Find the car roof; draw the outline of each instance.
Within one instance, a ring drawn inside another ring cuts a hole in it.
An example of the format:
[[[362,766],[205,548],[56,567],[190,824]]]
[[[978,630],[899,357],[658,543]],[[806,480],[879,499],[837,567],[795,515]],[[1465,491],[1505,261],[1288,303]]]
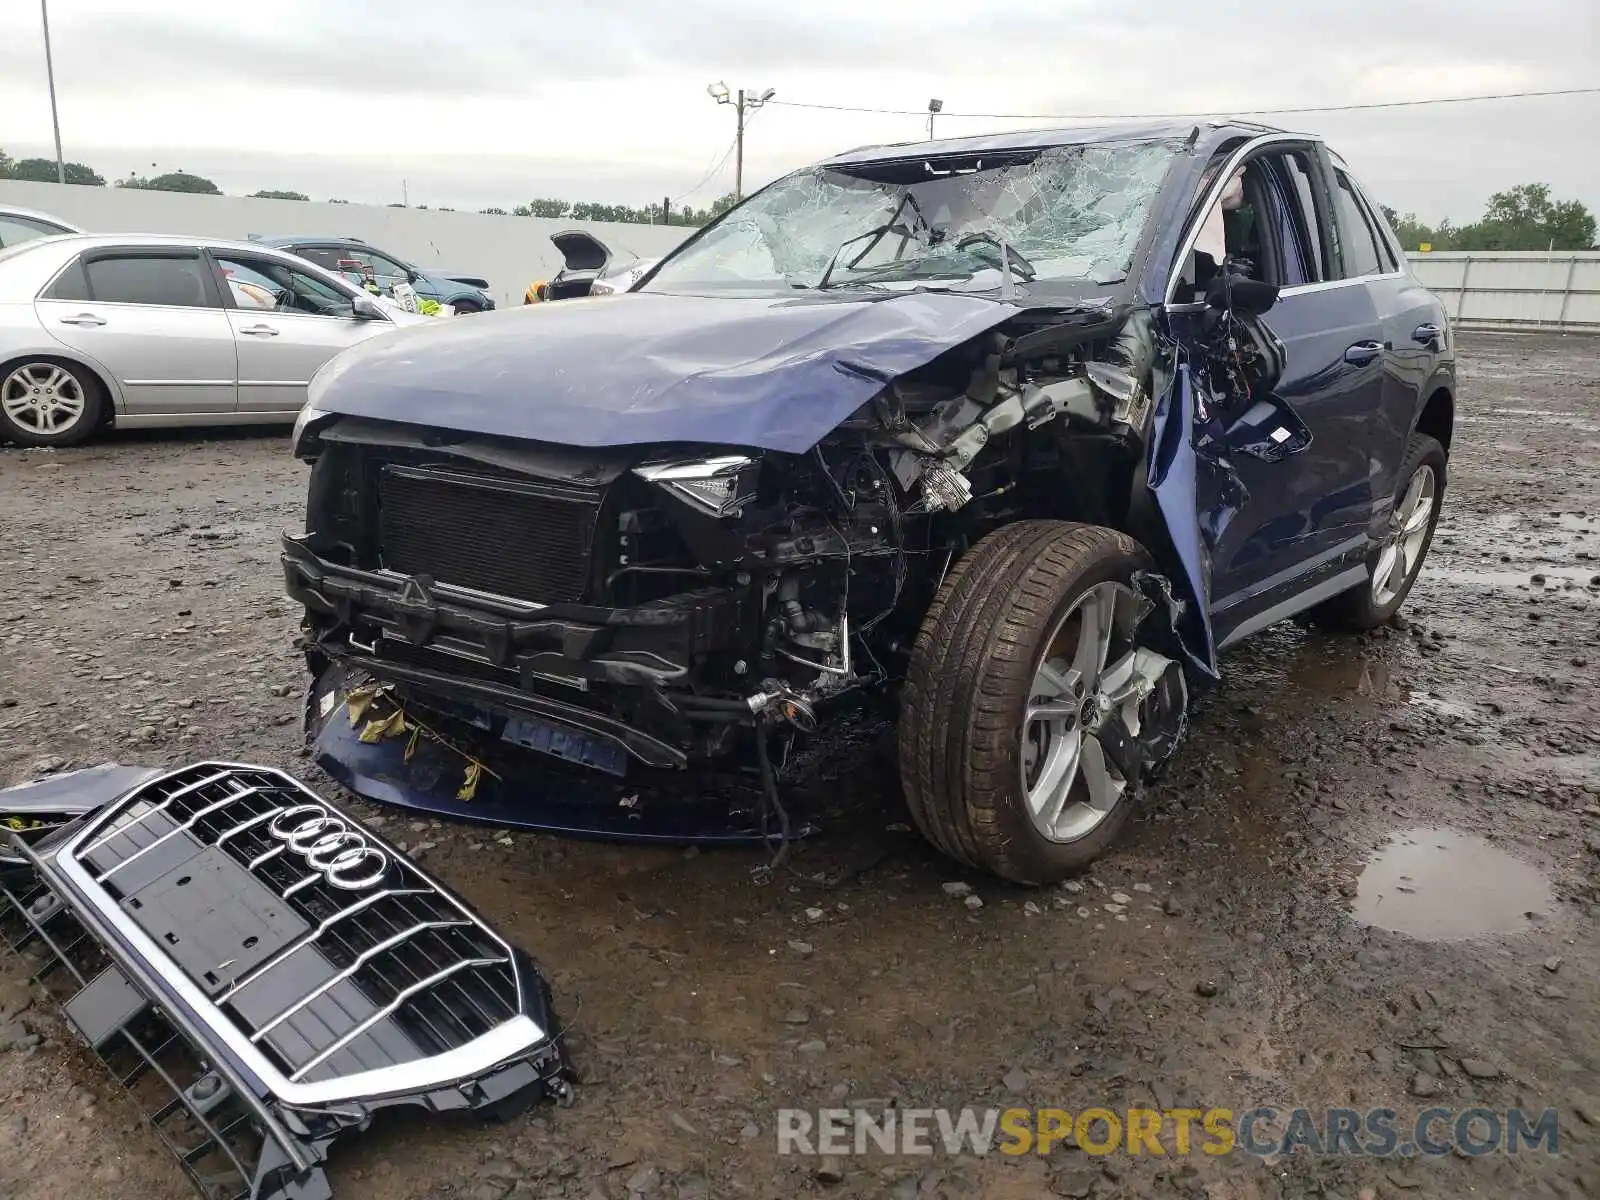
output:
[[[1168,139],[1199,138],[1206,134],[1219,137],[1234,133],[1251,136],[1286,132],[1270,126],[1234,120],[1197,122],[1191,121],[1122,122],[1093,125],[988,133],[963,137],[863,146],[828,158],[816,165],[829,166],[951,156],[984,152]]]
[[[31,218],[77,232],[81,229],[73,223],[53,214],[38,210],[6,204],[0,204],[0,215],[14,217]]]
[[[107,247],[194,247],[201,246],[242,252],[281,249],[268,244],[224,238],[216,238],[197,235],[141,234],[133,233],[77,233],[57,235],[38,239],[24,245],[48,242],[56,246],[74,245],[78,251]]]
[[[301,235],[260,237],[252,235],[249,240],[255,244],[278,247],[296,244],[307,244],[323,242],[347,242],[368,245],[365,239],[351,235],[325,235]]]

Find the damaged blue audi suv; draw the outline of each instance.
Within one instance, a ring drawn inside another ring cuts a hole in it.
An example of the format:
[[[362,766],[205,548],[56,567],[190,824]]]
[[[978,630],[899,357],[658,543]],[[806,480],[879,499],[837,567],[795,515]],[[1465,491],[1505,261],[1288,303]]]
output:
[[[295,454],[312,464],[305,532],[284,536],[287,590],[304,607],[313,733],[351,698],[387,697],[432,744],[452,747],[473,768],[439,785],[437,762],[396,753],[386,771],[342,771],[366,795],[449,810],[515,814],[538,799],[491,766],[491,748],[513,748],[564,778],[639,780],[742,762],[763,781],[764,812],[784,815],[773,778],[793,745],[841,720],[857,692],[893,705],[901,785],[915,825],[946,855],[1022,884],[1055,882],[1102,853],[1184,735],[1191,698],[1218,679],[1221,650],[1291,615],[1350,631],[1377,627],[1400,609],[1427,553],[1446,485],[1456,392],[1452,336],[1442,305],[1413,278],[1390,227],[1341,159],[1315,137],[1236,122],[1011,133],[856,149],[778,179],[688,239],[619,296],[508,310],[379,339],[342,353],[318,373],[294,435]]]

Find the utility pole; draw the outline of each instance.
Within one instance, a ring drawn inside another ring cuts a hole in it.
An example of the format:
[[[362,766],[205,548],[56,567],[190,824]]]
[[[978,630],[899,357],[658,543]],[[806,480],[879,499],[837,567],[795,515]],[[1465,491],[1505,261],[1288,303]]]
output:
[[[736,95],[731,95],[726,85],[720,82],[708,85],[707,92],[718,104],[734,104],[736,113],[736,140],[735,144],[736,170],[735,197],[737,202],[743,198],[742,183],[744,152],[744,137],[747,115],[762,107],[775,93],[775,89],[767,88],[758,95],[743,88],[738,89]]]
[[[736,169],[736,181],[735,192],[736,202],[742,199],[742,182],[744,147],[745,102],[746,91],[741,88],[737,94]]]
[[[58,183],[65,184],[65,173],[53,70],[53,61],[50,42],[48,19],[48,0],[41,0],[41,8],[49,94],[52,116]]]

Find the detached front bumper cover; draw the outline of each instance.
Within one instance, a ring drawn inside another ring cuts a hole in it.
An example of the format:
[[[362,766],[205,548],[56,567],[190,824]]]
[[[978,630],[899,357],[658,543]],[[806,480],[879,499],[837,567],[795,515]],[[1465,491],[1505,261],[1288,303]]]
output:
[[[9,851],[32,867],[31,876],[0,881],[0,932],[59,1001],[69,1022],[140,1104],[149,1122],[204,1197],[318,1200],[331,1195],[321,1167],[333,1138],[367,1125],[379,1108],[409,1106],[506,1118],[541,1098],[570,1099],[569,1071],[538,969],[454,895],[373,832],[287,774],[258,766],[202,762],[149,780],[37,842],[13,835]]]

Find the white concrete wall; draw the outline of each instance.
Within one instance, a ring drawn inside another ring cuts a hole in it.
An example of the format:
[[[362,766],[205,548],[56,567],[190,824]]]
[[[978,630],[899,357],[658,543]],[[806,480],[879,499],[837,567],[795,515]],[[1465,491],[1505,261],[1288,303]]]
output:
[[[1541,328],[1600,331],[1600,251],[1538,253],[1534,252],[1409,252],[1411,268],[1421,282],[1437,293],[1452,319],[1465,327],[1506,328]]]
[[[529,282],[551,276],[562,263],[548,236],[561,229],[580,226],[593,232],[620,257],[655,257],[674,247],[693,231],[688,228],[492,216],[472,213],[197,195],[0,180],[0,202],[52,213],[94,232],[151,232],[236,238],[296,234],[353,235],[422,265],[487,277],[498,304],[518,304]],[[1412,268],[1422,282],[1439,293],[1451,316],[1464,325],[1600,330],[1600,251],[1555,253],[1471,252],[1409,253]]]
[[[55,215],[92,232],[166,233],[243,239],[252,233],[267,236],[300,234],[353,235],[427,268],[440,267],[487,278],[498,305],[520,304],[524,290],[532,280],[549,278],[561,265],[561,258],[549,240],[550,234],[565,228],[585,227],[620,257],[654,257],[669,250],[694,231],[686,227],[584,222],[359,205],[256,199],[0,180],[0,204],[24,207]]]

